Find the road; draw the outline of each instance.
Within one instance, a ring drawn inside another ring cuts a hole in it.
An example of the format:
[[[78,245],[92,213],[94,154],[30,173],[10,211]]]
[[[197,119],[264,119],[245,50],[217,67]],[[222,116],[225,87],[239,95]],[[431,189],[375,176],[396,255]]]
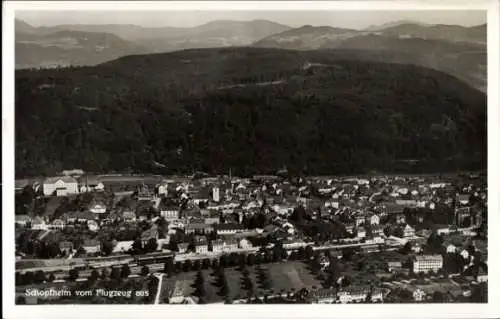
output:
[[[159,304],[161,292],[163,278],[164,274],[160,273],[160,274],[155,273],[154,276],[155,276],[159,279],[156,296],[155,297],[154,304]]]

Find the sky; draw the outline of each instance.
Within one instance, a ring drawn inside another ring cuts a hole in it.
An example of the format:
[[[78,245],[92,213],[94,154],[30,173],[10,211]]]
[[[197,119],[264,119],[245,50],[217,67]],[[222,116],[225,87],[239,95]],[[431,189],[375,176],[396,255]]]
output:
[[[456,10],[396,11],[273,11],[168,11],[161,11],[20,11],[16,11],[16,17],[34,26],[50,26],[62,24],[133,24],[148,27],[191,27],[199,25],[215,20],[233,20],[246,21],[260,19],[268,20],[294,27],[305,25],[343,27],[347,28],[360,29],[373,25],[377,25],[400,20],[409,20],[432,24],[455,24],[467,26],[472,26],[486,23],[486,11]]]

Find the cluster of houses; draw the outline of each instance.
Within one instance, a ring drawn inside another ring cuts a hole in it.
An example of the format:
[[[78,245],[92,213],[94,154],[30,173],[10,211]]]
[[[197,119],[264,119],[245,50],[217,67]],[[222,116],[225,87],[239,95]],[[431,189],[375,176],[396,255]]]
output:
[[[29,184],[43,196],[75,198],[79,194],[90,194],[94,198],[83,210],[65,211],[56,216],[16,215],[16,224],[35,230],[47,230],[58,231],[76,224],[85,224],[90,232],[98,233],[102,227],[147,222],[151,226],[140,235],[144,244],[151,239],[175,237],[178,232],[194,240],[195,251],[199,253],[228,252],[251,247],[249,238],[269,234],[279,234],[284,241],[292,244],[296,241],[311,240],[303,235],[299,225],[290,220],[297,207],[303,207],[312,222],[341,223],[352,238],[365,242],[382,243],[385,237],[384,230],[389,226],[398,227],[401,231],[393,235],[404,240],[416,239],[417,232],[407,221],[408,211],[419,210],[437,214],[438,207],[446,207],[454,212],[454,218],[450,223],[456,228],[465,224],[477,226],[482,223],[482,213],[486,207],[486,187],[469,185],[458,187],[450,182],[444,182],[418,177],[407,178],[391,177],[355,178],[298,178],[294,180],[282,179],[275,176],[256,176],[249,178],[222,177],[194,179],[183,177],[164,179],[152,179],[150,183],[135,177],[130,183],[124,178],[86,176],[80,172],[66,172],[65,176],[47,178],[40,183]],[[414,265],[416,272],[439,268],[442,263],[437,257],[417,261]],[[113,194],[114,198],[120,197],[129,198],[130,204],[121,205],[115,201],[106,200],[106,194]],[[85,238],[85,251],[98,251],[92,238]],[[265,222],[249,228],[248,220],[263,215]],[[159,218],[168,224],[165,234],[161,234],[157,226]],[[179,253],[187,252],[191,242],[178,242]],[[444,234],[450,231],[449,225],[444,225],[437,233]],[[463,230],[471,232],[470,227]],[[64,247],[71,245],[64,243]]]

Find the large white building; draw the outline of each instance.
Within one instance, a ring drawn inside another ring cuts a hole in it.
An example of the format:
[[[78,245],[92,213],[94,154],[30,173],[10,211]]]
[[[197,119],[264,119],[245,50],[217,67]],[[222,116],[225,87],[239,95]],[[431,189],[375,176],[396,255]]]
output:
[[[218,187],[214,187],[212,190],[212,192],[213,198],[212,198],[214,202],[219,202],[220,200],[220,189]]]
[[[43,183],[43,194],[46,196],[50,196],[55,194],[57,196],[66,196],[72,194],[76,194],[79,192],[78,187],[78,183],[76,179],[70,176],[63,176],[61,177],[55,177],[47,178]]]
[[[443,266],[443,257],[440,255],[417,255],[419,256],[415,256],[415,259],[413,263],[413,272],[415,273],[419,273],[423,272],[426,273],[430,271],[432,271],[436,272],[442,268]]]

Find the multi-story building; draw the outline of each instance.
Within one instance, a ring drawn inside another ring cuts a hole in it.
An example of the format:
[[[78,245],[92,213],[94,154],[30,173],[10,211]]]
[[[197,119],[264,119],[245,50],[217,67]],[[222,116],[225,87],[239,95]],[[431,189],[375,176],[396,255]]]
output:
[[[215,229],[217,233],[217,235],[232,235],[243,230],[243,226],[239,225],[241,224],[233,223],[224,223],[226,224],[221,224],[215,225]]]
[[[187,235],[192,234],[206,234],[211,233],[214,229],[213,225],[211,225],[203,223],[188,223],[185,228],[185,232]]]
[[[415,258],[413,262],[413,272],[416,273],[422,273],[420,272],[426,273],[430,271],[438,272],[443,266],[443,257],[440,255],[417,255],[419,256],[415,256]]]
[[[57,177],[47,178],[43,183],[43,194],[46,196],[50,196],[55,194],[57,196],[67,196],[72,194],[76,194],[79,192],[78,187],[78,183],[76,179],[70,176],[63,176],[61,177]]]
[[[194,240],[197,254],[198,253],[207,253],[208,251],[208,244],[207,240],[205,236],[195,236]]]
[[[162,202],[160,205],[160,216],[164,218],[165,220],[170,222],[173,221],[178,220],[180,216],[180,210],[178,206],[174,205],[169,205]]]

